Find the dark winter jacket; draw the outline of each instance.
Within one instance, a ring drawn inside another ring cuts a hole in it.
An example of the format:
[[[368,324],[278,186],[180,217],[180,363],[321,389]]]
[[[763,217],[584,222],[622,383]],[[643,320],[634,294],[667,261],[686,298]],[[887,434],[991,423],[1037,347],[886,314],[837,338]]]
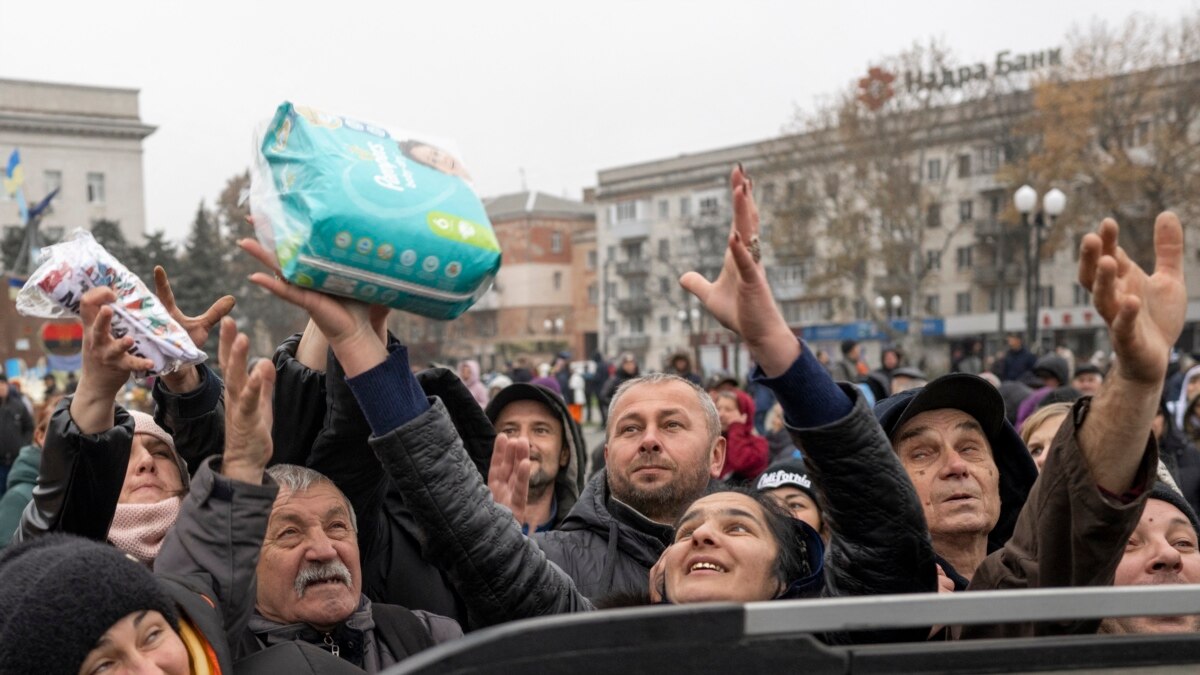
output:
[[[1171,416],[1165,403],[1160,403],[1160,414],[1164,415],[1163,431],[1158,441],[1160,457],[1179,487],[1180,491],[1193,509],[1200,511],[1200,452],[1195,445],[1171,420]],[[1,507],[4,500],[0,500]],[[10,486],[12,481],[10,476]]]
[[[20,397],[14,392],[0,401],[0,466],[9,467],[15,461],[20,449],[31,442],[34,426],[32,416]]]
[[[307,446],[282,449],[289,462],[307,466],[327,476],[348,496],[359,522],[359,540],[364,594],[374,602],[398,605],[452,618],[465,627],[469,622],[465,605],[440,570],[426,561],[420,531],[367,443],[371,432],[335,358],[328,353],[325,373],[310,370],[293,357],[300,338],[294,335],[277,349],[274,359],[277,370],[274,440]],[[421,374],[421,382],[426,390],[455,402],[454,422],[464,438],[471,439],[471,455],[477,470],[486,475],[495,433],[479,405],[455,374],[443,368]],[[318,404],[300,397],[321,397]],[[281,453],[280,445],[276,445],[276,457]]]
[[[649,571],[673,536],[670,527],[651,523],[609,496],[604,475],[594,476],[563,529],[526,539],[508,511],[494,503],[481,478],[474,472],[447,419],[446,406],[434,398],[428,411],[371,443],[419,522],[427,525],[428,550],[433,560],[447,570],[475,616],[485,624],[593,608],[592,599],[615,592],[647,594]],[[926,592],[936,589],[936,569],[919,502],[911,485],[861,396],[847,389],[856,404],[848,417],[819,429],[792,430],[805,447],[820,447],[808,466],[818,467],[828,485],[826,510],[835,526],[823,578],[812,593],[830,595]]]
[[[1037,361],[1037,357],[1023,346],[1017,350],[1010,349],[1006,351],[1000,363],[999,372],[996,373],[1002,381],[1018,381],[1024,375],[1032,371]]]
[[[180,394],[166,390],[160,377],[156,380],[152,392],[155,405],[155,421],[171,435],[179,456],[186,462],[189,475],[195,472],[206,458],[222,453],[224,448],[225,419],[223,382],[207,365],[199,363],[196,367],[200,380],[200,386],[194,391]]]

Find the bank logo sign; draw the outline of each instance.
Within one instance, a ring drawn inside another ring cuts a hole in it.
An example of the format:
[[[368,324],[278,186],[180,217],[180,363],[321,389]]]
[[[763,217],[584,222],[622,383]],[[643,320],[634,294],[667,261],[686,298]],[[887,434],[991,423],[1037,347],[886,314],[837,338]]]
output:
[[[910,70],[903,73],[904,92],[911,94],[926,90],[957,89],[974,80],[980,81],[1062,65],[1062,48],[1055,48],[1024,54],[1013,54],[1009,49],[999,52],[992,63],[981,62],[956,68],[944,68],[934,71]],[[872,67],[865,78],[859,80],[859,100],[871,110],[877,110],[896,94],[892,84],[898,79],[897,75],[877,67]]]

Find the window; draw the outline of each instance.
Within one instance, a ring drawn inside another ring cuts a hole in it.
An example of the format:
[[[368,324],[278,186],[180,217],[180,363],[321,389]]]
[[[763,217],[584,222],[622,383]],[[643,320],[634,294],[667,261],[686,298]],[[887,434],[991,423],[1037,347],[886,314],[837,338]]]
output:
[[[1054,286],[1038,286],[1038,306],[1044,308],[1052,308],[1055,306],[1054,301]]]
[[[598,305],[598,286],[594,283],[589,285],[587,290],[588,296],[588,305]]]
[[[840,185],[840,176],[836,173],[829,173],[824,178],[824,183],[825,193],[828,198],[837,200],[836,199],[839,193]]]
[[[627,260],[637,260],[642,258],[642,242],[633,242],[635,243],[626,244],[623,248]]]
[[[615,262],[615,257],[616,257],[614,245],[609,245],[606,249],[606,262]]]
[[[44,172],[44,194],[48,195],[55,190],[61,189],[62,183],[62,175],[61,171],[55,170],[48,170]]]
[[[941,250],[926,250],[926,266],[927,270],[933,271],[941,269]]]
[[[606,298],[612,299],[616,297],[617,291],[616,282],[611,282],[606,282],[605,288],[605,292]]]
[[[551,253],[561,253],[563,249],[563,242],[562,233],[557,231],[551,232]]]
[[[663,199],[658,201],[658,215],[660,219],[665,219],[669,217],[669,204],[668,200]]]
[[[670,248],[668,239],[660,239],[657,244],[658,248],[657,252],[657,256],[660,261],[667,261],[669,258],[669,254]]]
[[[956,265],[958,270],[971,269],[973,262],[973,248],[969,246],[965,247],[960,247],[956,249]]]
[[[971,313],[971,295],[969,291],[957,293],[955,297],[956,313],[960,315]]]
[[[616,321],[608,321],[606,324],[606,335],[615,335],[618,331],[618,326]]]
[[[973,200],[961,200],[959,203],[959,223],[965,223],[973,219]]]
[[[89,203],[97,204],[101,204],[105,202],[105,177],[103,173],[87,173],[87,194]]]
[[[718,216],[720,209],[720,201],[718,197],[706,197],[699,200],[699,214],[702,216]]]
[[[631,298],[646,298],[645,279],[632,279],[628,282],[629,296]]]
[[[1015,309],[1015,288],[1009,288],[1002,291],[998,290],[993,291],[989,296],[989,311],[993,312],[998,311],[998,299],[1003,292],[1004,296],[1004,302],[1006,311],[1011,311]]]
[[[553,274],[553,284],[554,290],[561,290],[563,274],[559,271],[555,271]]]
[[[686,216],[690,215],[690,198],[685,196],[680,198],[679,207],[679,212],[680,216]]]
[[[940,203],[932,203],[927,207],[926,222],[926,227],[933,228],[941,227],[941,207]]]
[[[1087,289],[1077,283],[1073,285],[1073,304],[1077,306],[1082,306],[1091,305],[1091,293],[1087,291]]]
[[[931,159],[927,161],[927,180],[931,182],[941,180],[941,160],[940,159]]]
[[[667,277],[659,277],[659,285],[660,293],[664,295],[669,295],[671,290],[671,286],[670,281]]]
[[[763,205],[770,205],[774,203],[775,197],[776,187],[774,183],[767,183],[760,189],[760,197]]]
[[[624,222],[636,220],[637,216],[637,203],[634,199],[629,201],[619,202],[616,205],[616,222]]]
[[[998,217],[1002,210],[1004,201],[1003,195],[992,195],[989,200],[989,209],[990,215],[994,218]]]
[[[630,332],[633,334],[644,334],[644,319],[640,316],[636,316],[629,319]]]
[[[670,320],[668,316],[664,315],[659,317],[659,332],[665,334],[670,333]]]
[[[958,156],[957,165],[957,174],[958,178],[967,178],[971,176],[971,156],[968,154],[963,154]]]
[[[856,299],[854,302],[854,315],[856,320],[864,320],[869,317],[868,310],[868,306],[867,302],[861,299]]]
[[[925,314],[935,316],[940,314],[940,296],[935,294],[925,296],[924,304]]]
[[[597,265],[597,260],[598,256],[597,251],[593,249],[587,252],[586,263],[588,269],[595,269]]]
[[[980,154],[980,170],[984,173],[994,173],[998,168],[1001,162],[1001,150],[1000,146],[991,146],[982,148]]]

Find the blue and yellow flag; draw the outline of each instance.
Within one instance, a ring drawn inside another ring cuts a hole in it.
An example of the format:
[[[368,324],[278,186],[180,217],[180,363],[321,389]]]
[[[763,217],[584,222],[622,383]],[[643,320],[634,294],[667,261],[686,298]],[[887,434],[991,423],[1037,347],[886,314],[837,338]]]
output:
[[[4,186],[6,193],[10,196],[14,196],[24,183],[24,169],[21,163],[19,149],[14,149],[7,162],[4,180]]]
[[[7,195],[15,197],[18,207],[22,224],[28,222],[28,212],[23,190],[24,176],[24,169],[21,163],[19,149],[14,149],[8,160],[3,180],[4,189]]]

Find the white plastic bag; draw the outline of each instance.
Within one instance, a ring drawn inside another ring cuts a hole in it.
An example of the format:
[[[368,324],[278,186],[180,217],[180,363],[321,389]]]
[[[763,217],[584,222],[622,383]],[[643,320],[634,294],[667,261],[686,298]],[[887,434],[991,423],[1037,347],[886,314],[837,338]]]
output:
[[[167,374],[186,366],[203,362],[208,356],[195,346],[183,328],[171,318],[159,300],[138,277],[128,270],[98,243],[88,231],[77,230],[65,242],[41,249],[40,265],[31,275],[19,293],[16,302],[17,309],[23,315],[55,319],[79,317],[81,299],[86,290],[107,285],[116,292],[117,300],[113,305],[112,335],[117,338],[132,335],[135,343],[130,352],[154,362],[153,370],[136,375]]]

